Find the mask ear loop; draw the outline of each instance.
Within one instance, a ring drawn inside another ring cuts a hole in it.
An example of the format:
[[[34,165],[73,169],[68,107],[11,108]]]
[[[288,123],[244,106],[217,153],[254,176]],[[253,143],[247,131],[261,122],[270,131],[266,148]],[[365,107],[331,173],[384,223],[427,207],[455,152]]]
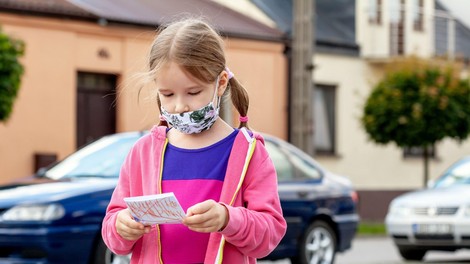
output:
[[[229,68],[227,66],[223,69],[227,72],[228,76],[228,81],[234,77],[233,71],[232,73]],[[218,75],[216,83],[216,92],[217,92],[219,81],[220,75]],[[223,96],[219,96],[218,99],[218,104],[217,108],[220,108],[220,104],[221,98]]]
[[[212,100],[215,100],[213,99],[217,98],[217,109],[220,109],[220,106],[221,96],[217,96],[217,94],[219,86],[219,81],[220,75],[219,75],[216,80],[215,90],[214,95]]]

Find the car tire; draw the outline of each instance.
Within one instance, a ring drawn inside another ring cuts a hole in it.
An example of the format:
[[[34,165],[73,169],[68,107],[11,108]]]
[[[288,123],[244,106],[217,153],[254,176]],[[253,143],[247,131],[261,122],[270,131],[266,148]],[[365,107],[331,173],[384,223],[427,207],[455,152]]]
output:
[[[299,251],[298,256],[291,258],[291,263],[308,264],[333,264],[335,259],[337,238],[335,233],[329,224],[323,221],[315,221],[309,226],[304,234],[301,239],[299,246]]]
[[[424,257],[427,251],[426,250],[418,249],[412,247],[408,247],[398,246],[399,252],[402,257],[406,260],[408,260],[421,261]]]
[[[108,249],[101,236],[102,235],[100,235],[96,242],[93,255],[90,263],[93,264],[129,264],[130,262],[130,255],[124,256],[114,254],[112,251]]]

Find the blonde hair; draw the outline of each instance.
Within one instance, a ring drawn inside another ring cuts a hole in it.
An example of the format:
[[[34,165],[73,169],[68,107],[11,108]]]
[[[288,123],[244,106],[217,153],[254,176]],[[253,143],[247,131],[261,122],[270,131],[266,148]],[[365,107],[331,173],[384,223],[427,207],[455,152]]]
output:
[[[149,70],[148,74],[154,78],[158,78],[158,73],[163,66],[170,62],[174,62],[195,78],[205,83],[210,83],[216,81],[217,77],[226,67],[226,62],[224,48],[224,42],[220,35],[206,22],[201,19],[191,18],[186,19],[174,22],[166,26],[163,30],[159,31],[151,46],[148,62]],[[235,77],[229,79],[227,88],[224,97],[229,93],[233,104],[241,116],[247,116],[249,104],[248,94],[244,87],[237,81]],[[246,122],[240,122],[239,128],[248,126]],[[158,105],[160,110],[161,104],[157,96]],[[168,125],[161,121],[159,125]]]

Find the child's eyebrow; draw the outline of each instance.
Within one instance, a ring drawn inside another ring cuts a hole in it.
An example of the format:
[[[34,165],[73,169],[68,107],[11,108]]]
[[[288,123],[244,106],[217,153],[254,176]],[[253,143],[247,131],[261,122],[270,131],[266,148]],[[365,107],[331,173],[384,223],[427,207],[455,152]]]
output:
[[[161,93],[162,92],[171,92],[171,90],[170,89],[158,88],[157,91]]]
[[[190,91],[203,89],[204,88],[198,85],[193,85],[195,86],[190,86],[186,88],[183,89],[189,91]],[[172,89],[162,88],[157,88],[157,91],[160,92],[170,92],[174,91]]]
[[[198,85],[194,85],[196,86],[192,86],[185,89],[189,90],[197,90],[202,89],[202,87]]]

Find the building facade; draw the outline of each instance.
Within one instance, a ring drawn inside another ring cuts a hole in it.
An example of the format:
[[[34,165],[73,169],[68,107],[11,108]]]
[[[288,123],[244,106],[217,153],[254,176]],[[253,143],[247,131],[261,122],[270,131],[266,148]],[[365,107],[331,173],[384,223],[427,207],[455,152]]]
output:
[[[289,37],[292,33],[292,1],[252,0],[241,1],[244,5],[234,6],[221,0],[196,2],[205,4],[196,8],[182,5],[180,1],[171,1],[174,5],[162,7],[154,6],[155,10],[139,10],[137,5],[129,10],[120,10],[118,6],[126,6],[124,2],[101,1],[94,7],[65,5],[66,1],[56,0],[56,9],[45,12],[42,8],[5,7],[6,0],[0,0],[0,21],[3,31],[26,42],[26,54],[22,61],[26,70],[12,116],[8,122],[0,125],[0,182],[32,174],[42,161],[60,159],[72,152],[82,143],[93,139],[94,127],[82,120],[94,120],[92,124],[101,124],[115,132],[148,129],[159,120],[155,102],[149,101],[149,90],[145,88],[139,98],[136,88],[131,85],[135,74],[145,68],[146,56],[157,25],[174,14],[199,10],[204,11],[226,36],[228,65],[239,79],[247,88],[250,95],[250,124],[254,129],[288,139],[289,79]],[[360,122],[364,104],[373,87],[383,75],[383,68],[396,57],[413,55],[427,58],[442,57],[467,61],[470,57],[470,30],[447,12],[439,1],[410,0],[316,0],[314,71],[312,77],[315,91],[312,100],[314,114],[316,159],[328,169],[351,179],[360,196],[360,214],[363,219],[382,220],[391,199],[403,192],[423,187],[423,161],[417,150],[404,150],[392,145],[381,146],[370,141]],[[430,179],[435,178],[458,158],[469,154],[470,140],[459,143],[447,139],[434,145],[434,155],[430,163]],[[233,124],[237,125],[237,116],[228,107],[224,113]],[[92,118],[109,121],[100,123]],[[36,1],[18,0],[27,3]]]
[[[404,150],[392,144],[384,146],[373,143],[368,137],[361,124],[362,111],[366,100],[375,85],[382,77],[386,66],[396,58],[410,56],[468,60],[470,43],[469,30],[455,18],[437,1],[409,0],[316,0],[315,35],[315,53],[313,58],[314,70],[312,77],[314,83],[315,95],[312,101],[314,107],[316,159],[327,168],[332,171],[350,178],[359,194],[359,210],[363,220],[379,221],[384,219],[390,200],[404,192],[423,187],[424,167],[422,158],[416,150]],[[450,140],[444,140],[435,145],[435,153],[430,162],[430,178],[433,179],[459,158],[469,154],[470,140],[460,143]],[[262,9],[288,34],[292,33],[291,23],[292,17],[291,1],[277,1],[251,0]]]
[[[63,158],[84,144],[108,133],[149,129],[159,121],[159,111],[155,102],[150,95],[153,87],[146,87],[139,93],[135,75],[146,69],[147,55],[158,26],[182,13],[204,16],[224,35],[228,65],[240,82],[244,84],[250,96],[249,124],[255,129],[286,138],[287,102],[286,96],[287,64],[284,54],[283,34],[276,30],[212,1],[201,1],[189,4],[185,1],[154,1],[148,6],[142,1],[134,1],[132,7],[113,1],[96,1],[96,6],[80,6],[64,0],[44,1],[1,1],[0,3],[0,23],[4,32],[25,42],[25,54],[21,61],[25,69],[18,97],[15,102],[12,115],[8,121],[0,124],[0,182],[6,182],[33,174],[42,165]],[[238,116],[229,108],[225,108],[225,116],[234,126],[238,126]]]

